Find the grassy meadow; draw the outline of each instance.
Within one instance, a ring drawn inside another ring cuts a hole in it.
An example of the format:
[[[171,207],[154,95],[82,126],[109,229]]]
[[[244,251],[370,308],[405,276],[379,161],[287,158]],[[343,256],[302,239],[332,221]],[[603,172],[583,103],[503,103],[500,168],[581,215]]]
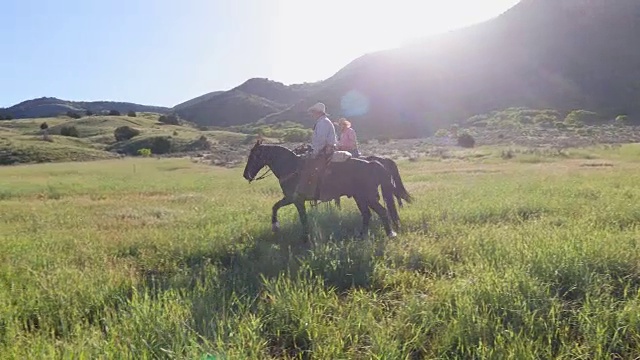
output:
[[[352,200],[344,198],[342,210],[323,205],[309,210],[312,227],[312,244],[300,243],[300,227],[294,206],[280,209],[281,234],[270,233],[271,206],[282,196],[273,177],[249,185],[242,177],[242,168],[221,168],[180,159],[119,159],[85,162],[0,167],[0,359],[74,358],[261,359],[273,358],[356,359],[488,358],[493,359],[592,359],[637,358],[640,354],[640,145],[566,150],[564,156],[519,152],[505,160],[501,149],[477,149],[486,156],[463,156],[440,160],[418,159],[399,163],[404,182],[417,201],[399,210],[404,225],[397,239],[386,239],[375,215],[369,240],[354,239],[361,218]]]

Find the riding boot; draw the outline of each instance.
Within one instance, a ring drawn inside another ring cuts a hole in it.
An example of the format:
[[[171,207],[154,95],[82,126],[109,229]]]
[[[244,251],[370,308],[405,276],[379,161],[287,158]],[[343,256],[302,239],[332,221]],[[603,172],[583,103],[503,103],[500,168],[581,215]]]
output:
[[[325,199],[321,198],[324,176],[330,160],[326,155],[318,159],[318,163],[316,167],[316,179],[317,177],[316,186],[316,191],[313,197],[322,202],[332,200],[330,199]]]

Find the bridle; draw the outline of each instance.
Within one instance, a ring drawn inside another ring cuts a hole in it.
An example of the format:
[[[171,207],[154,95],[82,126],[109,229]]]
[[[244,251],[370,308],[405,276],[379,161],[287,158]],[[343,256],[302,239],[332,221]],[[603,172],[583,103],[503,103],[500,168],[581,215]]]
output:
[[[250,182],[262,180],[274,174],[269,166],[268,168],[262,175],[258,176],[257,176],[253,179],[250,180]],[[278,179],[280,183],[284,183],[290,179],[294,176],[300,171],[297,170],[287,175],[282,179]],[[258,155],[258,160],[262,160],[262,156]]]
[[[260,176],[257,177],[252,180],[253,181],[258,181],[266,178],[272,175],[272,172],[270,168],[268,168],[267,171]]]
[[[271,175],[272,175],[272,172],[270,167],[267,168],[267,169],[262,175],[258,176],[254,177],[254,178],[249,180],[249,182],[258,181],[266,178]],[[255,160],[263,161],[262,156],[258,155],[256,157],[257,159]],[[266,165],[266,160],[265,163]]]

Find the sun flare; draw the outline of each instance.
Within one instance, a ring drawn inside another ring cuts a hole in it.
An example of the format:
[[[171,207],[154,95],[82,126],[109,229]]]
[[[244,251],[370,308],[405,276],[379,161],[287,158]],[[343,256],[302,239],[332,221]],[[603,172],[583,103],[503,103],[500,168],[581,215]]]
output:
[[[476,23],[490,18],[516,4],[520,0],[448,0],[444,1],[424,0],[380,0],[376,1],[356,0],[326,0],[321,2],[297,0],[279,0],[274,4],[277,15],[272,21],[272,41],[275,48],[274,54],[275,71],[282,80],[299,77],[300,73],[314,74],[319,79],[331,75],[330,71],[341,68],[349,61],[365,53],[399,46],[406,42],[433,34],[444,32]],[[297,50],[295,56],[288,51],[292,46]],[[330,47],[332,52],[325,51]]]

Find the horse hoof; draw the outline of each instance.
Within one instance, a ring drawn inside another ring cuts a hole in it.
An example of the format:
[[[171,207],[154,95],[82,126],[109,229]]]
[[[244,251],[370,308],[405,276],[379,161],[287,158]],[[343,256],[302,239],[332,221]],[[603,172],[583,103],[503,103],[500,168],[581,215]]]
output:
[[[277,222],[272,223],[272,230],[273,232],[277,232],[281,229],[280,228],[279,222],[275,221]]]

